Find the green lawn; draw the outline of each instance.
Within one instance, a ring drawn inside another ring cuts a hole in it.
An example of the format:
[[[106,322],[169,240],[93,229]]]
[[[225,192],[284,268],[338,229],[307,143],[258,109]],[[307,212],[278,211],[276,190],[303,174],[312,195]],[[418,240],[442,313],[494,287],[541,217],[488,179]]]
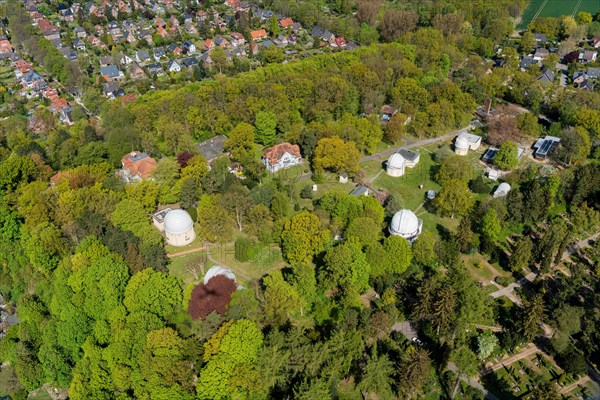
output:
[[[200,281],[202,277],[202,267],[204,271],[208,270],[214,263],[207,259],[205,251],[199,252],[183,255],[172,258],[169,265],[167,266],[169,273],[181,279],[186,287],[189,283],[196,283],[195,275],[196,273]]]
[[[539,17],[557,17],[565,15],[570,16],[574,16],[579,12],[585,11],[594,15],[600,7],[598,0],[531,0],[528,7],[523,14],[521,22],[517,28],[520,29],[525,29],[533,21]]]
[[[10,366],[5,367],[0,369],[0,398],[11,395],[23,389],[23,386],[19,382],[15,374],[14,367]]]

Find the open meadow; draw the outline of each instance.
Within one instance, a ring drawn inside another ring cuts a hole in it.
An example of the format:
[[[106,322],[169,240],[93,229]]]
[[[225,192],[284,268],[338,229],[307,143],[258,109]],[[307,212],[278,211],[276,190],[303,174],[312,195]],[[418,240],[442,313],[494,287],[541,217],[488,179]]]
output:
[[[531,0],[528,7],[524,12],[520,23],[517,28],[522,29],[526,29],[528,25],[538,17],[557,17],[565,15],[574,17],[577,13],[582,11],[591,13],[593,16],[600,8],[600,1],[596,0]]]

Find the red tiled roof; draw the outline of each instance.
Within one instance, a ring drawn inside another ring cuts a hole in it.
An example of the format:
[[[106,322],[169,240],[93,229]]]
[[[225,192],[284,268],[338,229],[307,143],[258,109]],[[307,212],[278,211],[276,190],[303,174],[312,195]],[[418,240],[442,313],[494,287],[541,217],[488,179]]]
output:
[[[272,166],[278,163],[285,153],[288,153],[298,158],[301,157],[300,150],[298,145],[293,145],[289,143],[281,143],[265,150],[263,154],[263,158],[267,159]]]
[[[251,32],[251,37],[254,39],[265,37],[267,37],[267,33],[265,29],[258,29],[260,30],[255,30]]]
[[[0,53],[3,53],[12,52],[12,47],[10,41],[6,40],[1,40],[0,43]]]
[[[139,174],[142,179],[146,179],[150,177],[156,167],[157,163],[152,157],[148,156],[136,161],[132,161],[130,157],[140,152],[132,151],[134,152],[129,153],[122,158],[122,164],[124,169],[128,169],[130,171],[130,175],[134,175]]]
[[[294,23],[294,21],[290,18],[280,19],[279,23],[282,28],[287,28],[293,25]]]

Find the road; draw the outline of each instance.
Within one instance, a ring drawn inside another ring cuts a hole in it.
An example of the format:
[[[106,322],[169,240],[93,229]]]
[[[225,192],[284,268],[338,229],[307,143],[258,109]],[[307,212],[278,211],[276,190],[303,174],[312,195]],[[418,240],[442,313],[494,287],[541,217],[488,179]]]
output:
[[[490,294],[493,298],[497,298],[503,296],[508,296],[512,293],[515,288],[523,286],[524,284],[532,282],[536,277],[538,273],[531,272],[517,282],[513,283],[506,287]]]
[[[570,385],[562,388],[557,392],[560,394],[566,394],[577,388],[578,386],[583,385],[592,379],[590,377],[586,375]]]
[[[599,236],[600,238],[600,232],[595,233],[595,234],[581,240],[576,243],[572,246],[568,246],[567,250],[563,253],[562,258],[561,258],[563,262],[567,260],[571,255],[576,253],[580,250],[589,246],[589,241],[598,239]]]
[[[459,373],[458,369],[454,363],[448,363],[448,369],[458,374],[459,374],[461,380],[467,383],[472,387],[480,391],[484,394],[485,398],[489,400],[501,400],[496,396],[487,390],[477,379],[473,377],[467,379],[463,374]],[[454,395],[458,386],[458,384],[454,390]]]
[[[405,145],[400,147],[401,148],[414,148],[423,146],[445,140],[452,138],[463,132],[468,132],[470,126],[451,132],[445,134],[441,136],[436,137],[417,141],[413,139],[407,139]],[[361,158],[360,162],[362,163],[386,157],[386,158],[398,151],[399,148],[393,147],[390,149]],[[298,177],[298,180],[303,180],[308,179],[312,177],[312,172],[308,172],[303,174]]]
[[[542,351],[535,344],[531,343],[522,350],[522,351],[507,358],[502,360],[483,371],[481,375],[485,375],[510,365],[520,360],[529,357],[531,355]]]

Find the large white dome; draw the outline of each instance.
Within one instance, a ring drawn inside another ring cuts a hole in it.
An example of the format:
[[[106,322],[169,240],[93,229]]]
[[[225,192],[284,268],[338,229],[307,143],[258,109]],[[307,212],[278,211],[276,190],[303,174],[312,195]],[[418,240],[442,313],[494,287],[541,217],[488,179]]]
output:
[[[469,144],[468,139],[462,136],[460,136],[456,139],[455,143],[455,147],[458,149],[467,149],[469,148]]]
[[[235,276],[232,271],[228,269],[221,266],[212,266],[207,272],[204,278],[204,279],[203,283],[206,285],[210,279],[211,279],[216,276],[221,275],[222,275],[233,281],[237,280],[236,279]]]
[[[391,168],[402,169],[404,168],[405,161],[404,157],[401,154],[397,153],[393,153],[389,158],[387,162],[387,168]]]
[[[192,219],[188,213],[185,210],[178,209],[170,211],[165,217],[164,220],[164,229],[166,233],[175,234],[179,234],[187,232],[190,230],[193,230],[193,223]]]
[[[419,221],[415,214],[411,210],[403,209],[396,213],[393,217],[390,226],[390,231],[397,235],[404,236],[410,236],[416,234],[419,230]]]
[[[496,190],[493,195],[494,198],[500,197],[504,197],[505,196],[510,192],[511,188],[511,187],[508,183],[504,182],[500,184]]]

